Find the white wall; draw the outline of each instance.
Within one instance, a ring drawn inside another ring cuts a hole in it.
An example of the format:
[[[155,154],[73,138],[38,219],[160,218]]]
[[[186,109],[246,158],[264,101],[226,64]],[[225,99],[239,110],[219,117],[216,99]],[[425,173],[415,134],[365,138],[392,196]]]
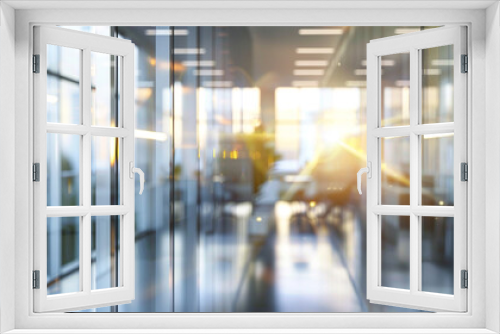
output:
[[[0,3],[0,153],[0,186],[2,190],[0,194],[0,243],[1,247],[0,260],[0,293],[2,297],[0,301],[0,333],[14,328],[14,256],[14,237],[15,208],[14,204],[15,180],[14,176],[15,156],[15,148],[13,140],[15,133],[14,87],[15,35],[15,11],[9,6],[4,3]]]
[[[488,220],[486,226],[486,254],[500,260],[500,246],[498,242],[500,234],[500,152],[500,106],[500,64],[500,21],[499,4],[495,3],[487,9],[486,22],[486,117],[486,136],[489,140],[485,143],[486,161],[485,171],[488,178],[486,185],[486,216]],[[499,265],[486,266],[486,306],[486,327],[496,332],[500,332],[499,310],[500,294],[500,276]]]
[[[141,10],[101,10],[97,11],[83,10],[67,10],[17,11],[16,20],[16,117],[16,190],[16,254],[17,262],[16,268],[16,323],[19,328],[58,328],[85,327],[104,328],[109,325],[104,317],[97,317],[90,321],[85,317],[68,317],[55,314],[48,317],[28,317],[28,311],[32,307],[30,297],[33,291],[29,288],[32,265],[27,261],[31,250],[29,235],[31,220],[29,211],[31,203],[30,198],[30,125],[31,110],[29,102],[30,83],[30,34],[29,23],[70,22],[92,24],[133,24],[144,25],[144,21],[152,25],[178,24],[225,25],[235,23],[242,25],[271,22],[275,25],[286,25],[299,23],[303,25],[318,24],[328,25],[334,22],[339,25],[363,22],[368,25],[379,22],[425,22],[472,23],[473,49],[471,73],[474,93],[472,104],[474,113],[470,128],[474,137],[472,167],[469,175],[474,179],[472,218],[475,233],[470,234],[475,246],[469,249],[471,271],[471,282],[476,281],[474,292],[469,288],[473,317],[450,315],[429,318],[428,322],[422,323],[422,327],[484,327],[485,295],[486,284],[484,272],[485,198],[485,100],[484,31],[486,27],[484,10],[428,10],[366,10],[362,11],[336,10],[260,10],[238,11],[222,9],[217,10],[157,10],[153,12]],[[414,320],[412,315],[380,315],[355,323],[350,315],[320,316],[281,314],[272,317],[272,327],[282,328],[288,325],[300,328],[326,328],[334,326],[357,326],[361,328],[376,327],[401,327],[401,323]],[[173,314],[169,316],[168,327],[194,326],[200,328],[235,328],[244,326],[251,327],[269,325],[271,317],[255,315],[251,317],[234,315],[192,318],[185,315]],[[498,294],[499,274],[499,264],[489,267],[491,277],[487,277],[489,304],[497,308],[488,310],[491,329],[498,325]],[[496,210],[497,219],[490,226],[494,233],[486,233],[490,238],[487,250],[495,250],[494,257],[498,260],[500,247],[492,242],[499,239],[500,204],[494,199],[489,207]],[[138,319],[129,315],[116,315],[113,325],[122,328],[133,328]],[[500,188],[500,174],[497,169],[498,164],[493,164],[489,171],[493,173],[487,176],[497,180],[488,183],[489,189],[498,192]],[[499,77],[497,64],[500,60],[498,54],[489,57],[490,63],[497,67],[496,71],[488,69],[488,75],[493,84]],[[489,113],[496,117],[500,97],[496,90],[489,90],[489,96],[495,96],[495,103],[489,103]],[[161,328],[165,327],[165,320],[160,317],[149,317],[148,322],[151,327]],[[497,153],[500,162],[500,138],[491,144],[491,153]],[[1,94],[13,96],[13,76],[9,75],[9,87]],[[490,47],[499,48],[498,31],[495,39],[489,36]],[[488,119],[489,130],[498,132],[495,118]],[[488,19],[490,23],[494,21],[498,24],[498,13]]]

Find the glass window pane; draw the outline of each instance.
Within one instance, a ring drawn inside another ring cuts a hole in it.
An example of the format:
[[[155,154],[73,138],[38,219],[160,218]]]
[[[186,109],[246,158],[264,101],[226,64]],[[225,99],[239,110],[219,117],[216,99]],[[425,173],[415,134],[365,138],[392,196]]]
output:
[[[409,269],[410,263],[410,217],[406,216],[382,216],[381,221],[381,286],[404,289],[410,289]]]
[[[47,206],[67,206],[80,205],[80,195],[79,191],[80,179],[80,148],[81,136],[77,135],[47,133]]]
[[[120,104],[120,92],[121,86],[119,85],[121,78],[120,72],[121,64],[121,57],[95,52],[91,52],[91,72],[92,92],[91,111],[92,125],[97,126],[102,126],[115,127],[119,126]]]
[[[453,122],[454,118],[453,106],[454,96],[453,86],[454,87],[453,45],[444,46],[421,50],[422,66],[422,93],[421,97],[422,119],[422,124],[445,122]]]
[[[47,122],[79,124],[81,119],[80,114],[80,88],[81,50],[66,47],[51,45],[47,45]]]
[[[410,103],[409,99],[410,93],[410,57],[409,53],[396,54],[380,57],[381,75],[381,126],[398,126],[409,125],[409,113]]]
[[[120,216],[94,216],[91,223],[92,228],[91,235],[92,244],[91,287],[94,290],[121,286],[119,274],[120,270]]]
[[[453,167],[454,159],[454,138],[453,134],[440,134],[438,135],[425,135],[421,137],[422,147],[422,205],[435,205],[454,206],[454,171]]]
[[[120,176],[121,172],[119,155],[120,151],[120,138],[108,137],[94,136],[91,143],[92,161],[91,169],[92,191],[92,205],[120,205]]]
[[[53,217],[47,219],[47,291],[48,295],[75,292],[80,291],[80,271],[79,233],[80,217]]]
[[[410,142],[409,137],[388,137],[386,138],[381,138],[381,191],[382,195],[381,200],[381,205],[410,205],[410,184],[409,180],[410,166]]]
[[[316,27],[327,33],[295,27],[160,27],[120,27],[112,27],[114,35],[131,40],[135,44],[136,128],[136,165],[146,172],[146,189],[142,195],[135,194],[136,299],[132,303],[99,309],[93,311],[146,312],[397,312],[412,310],[366,303],[366,208],[358,196],[351,196],[356,191],[355,172],[365,164],[366,133],[366,43],[373,39],[421,29],[417,27]],[[386,84],[393,114],[408,96],[405,78]],[[397,64],[390,56],[381,63],[384,76]],[[324,75],[294,75],[296,70],[310,70],[315,74],[324,70]],[[338,54],[340,49],[345,56],[333,60],[331,52]],[[328,69],[334,66],[334,76]]]
[[[453,218],[447,217],[422,217],[422,242],[421,246],[422,258],[422,291],[449,294],[454,294],[453,286],[454,278],[453,274],[454,268],[454,222]]]

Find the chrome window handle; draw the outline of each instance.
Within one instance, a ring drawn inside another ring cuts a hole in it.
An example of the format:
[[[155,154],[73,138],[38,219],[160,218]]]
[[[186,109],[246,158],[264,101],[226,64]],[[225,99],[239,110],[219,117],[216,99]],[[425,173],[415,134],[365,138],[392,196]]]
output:
[[[363,173],[367,173],[367,177],[368,179],[371,178],[372,175],[371,170],[371,162],[367,162],[367,167],[361,168],[357,173],[357,188],[360,195],[362,194],[361,187],[361,177]]]
[[[129,164],[129,177],[133,180],[136,173],[139,174],[140,180],[140,189],[139,194],[142,195],[144,189],[144,185],[145,179],[144,172],[139,168],[134,167],[134,163],[132,160]]]

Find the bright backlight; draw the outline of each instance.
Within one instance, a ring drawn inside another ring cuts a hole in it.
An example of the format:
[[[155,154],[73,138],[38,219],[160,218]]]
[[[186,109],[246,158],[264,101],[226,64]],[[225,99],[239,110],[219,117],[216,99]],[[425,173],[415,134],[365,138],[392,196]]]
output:
[[[341,35],[343,34],[343,30],[339,28],[335,29],[336,28],[331,28],[329,29],[299,29],[299,35]]]
[[[334,49],[333,48],[315,47],[317,48],[297,48],[296,51],[297,54],[332,54],[334,53]]]

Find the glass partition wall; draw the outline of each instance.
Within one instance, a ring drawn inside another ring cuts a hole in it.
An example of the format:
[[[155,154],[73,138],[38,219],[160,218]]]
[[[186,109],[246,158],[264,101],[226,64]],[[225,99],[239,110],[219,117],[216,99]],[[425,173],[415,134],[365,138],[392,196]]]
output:
[[[366,198],[356,192],[356,172],[366,164],[366,45],[370,40],[425,29],[421,27],[65,27],[128,39],[136,45],[135,66],[136,165],[146,173],[144,194],[136,197],[136,297],[130,304],[87,310],[102,312],[402,312],[414,310],[370,304],[366,297]],[[407,121],[409,64],[403,54],[382,59],[383,112],[390,125]],[[53,223],[49,261],[56,270],[49,287],[54,290],[79,284],[74,240],[78,240],[72,221]],[[408,225],[404,218],[392,217],[383,226],[384,262],[389,274],[382,278],[387,286],[400,286],[408,269]],[[408,146],[398,138],[390,138],[383,148],[383,182],[387,201],[405,202],[409,197],[408,162],[402,154]],[[116,284],[116,255],[118,251],[116,224],[111,220],[92,240],[93,285],[105,287]],[[92,65],[94,108],[109,108],[109,118],[95,122],[114,122],[118,63],[114,58],[96,56]],[[445,77],[449,70],[448,53],[444,50],[440,54],[428,55],[424,95],[441,94],[442,98],[426,104],[435,119],[447,118],[451,91]],[[49,178],[61,181],[59,194],[50,194],[54,200],[71,201],[78,190],[73,169],[79,167],[68,141],[53,141],[61,150],[48,150],[48,160],[56,166]],[[424,138],[423,145],[426,157],[434,157],[434,163],[425,161],[425,200],[442,206],[448,181],[433,180],[431,169],[446,169],[449,150],[446,139]],[[453,243],[447,238],[432,238],[437,233],[428,233],[427,246],[441,251],[426,253],[426,286],[438,288],[453,266]],[[92,187],[101,187],[107,196],[96,201],[114,201],[117,195],[114,160],[120,148],[114,142],[95,142],[95,154],[100,156],[91,171],[98,181]],[[55,91],[72,89],[71,58],[55,49],[49,60],[49,80]],[[54,93],[48,97],[49,117],[70,117],[71,102]],[[451,224],[428,224],[446,236]]]

